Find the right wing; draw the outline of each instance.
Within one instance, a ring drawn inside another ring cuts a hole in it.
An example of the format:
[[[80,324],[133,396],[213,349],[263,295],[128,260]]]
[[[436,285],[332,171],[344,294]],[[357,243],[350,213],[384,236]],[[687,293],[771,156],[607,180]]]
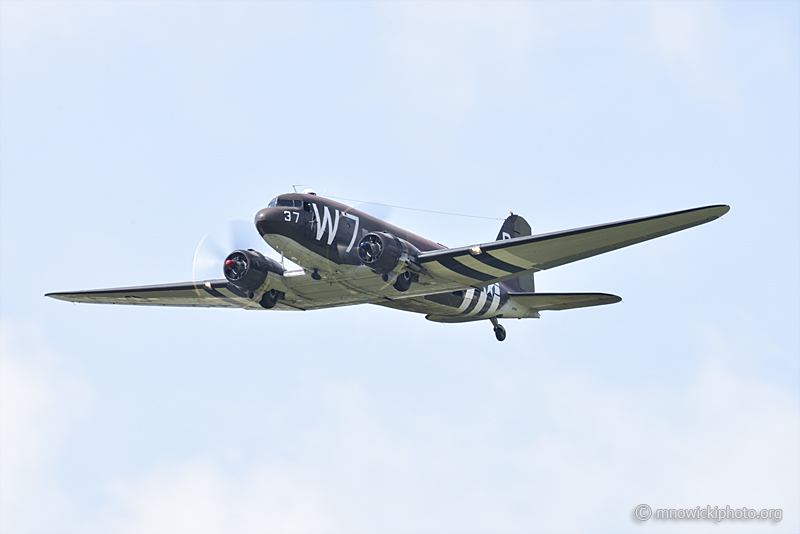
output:
[[[717,219],[729,211],[729,206],[717,205],[612,223],[546,234],[509,239],[473,246],[424,252],[419,255],[418,261],[430,274],[473,287],[481,287],[573,262],[696,226]]]

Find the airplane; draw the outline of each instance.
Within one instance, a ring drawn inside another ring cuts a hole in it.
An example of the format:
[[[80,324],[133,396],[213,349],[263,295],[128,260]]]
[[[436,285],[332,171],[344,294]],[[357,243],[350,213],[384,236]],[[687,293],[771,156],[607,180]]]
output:
[[[715,205],[534,236],[525,218],[512,213],[503,223],[496,240],[451,249],[309,190],[279,195],[255,215],[254,223],[260,237],[281,255],[302,268],[289,270],[277,261],[249,248],[230,252],[221,266],[225,278],[189,282],[109,289],[51,293],[44,296],[74,302],[140,305],[239,308],[250,310],[311,310],[359,304],[370,304],[423,314],[430,322],[453,323],[489,320],[498,341],[506,340],[506,332],[499,319],[539,318],[542,311],[561,310],[610,304],[622,301],[619,296],[602,293],[536,293],[533,274],[716,220],[731,209],[726,205]]]

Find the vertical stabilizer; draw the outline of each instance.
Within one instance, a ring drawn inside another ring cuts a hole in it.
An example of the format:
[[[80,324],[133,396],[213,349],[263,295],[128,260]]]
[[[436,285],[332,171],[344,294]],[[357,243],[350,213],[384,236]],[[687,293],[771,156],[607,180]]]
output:
[[[524,218],[512,213],[504,222],[498,235],[496,241],[532,235],[530,226]],[[509,280],[507,283],[518,286],[519,291],[533,293],[534,287],[533,273],[526,275],[516,279]]]

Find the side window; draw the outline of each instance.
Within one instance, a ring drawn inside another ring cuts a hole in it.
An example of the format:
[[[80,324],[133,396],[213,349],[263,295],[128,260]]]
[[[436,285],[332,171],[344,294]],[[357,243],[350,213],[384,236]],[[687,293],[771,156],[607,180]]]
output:
[[[269,208],[275,207],[276,206],[277,198],[278,197],[274,198],[273,198],[268,205]]]
[[[306,211],[310,212],[311,210],[311,206],[309,202],[302,202],[303,207],[304,211]]]

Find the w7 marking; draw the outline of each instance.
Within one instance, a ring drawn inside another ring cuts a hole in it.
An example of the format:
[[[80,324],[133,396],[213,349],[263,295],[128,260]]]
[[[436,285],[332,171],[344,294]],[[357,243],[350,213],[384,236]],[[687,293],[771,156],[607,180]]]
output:
[[[321,240],[325,232],[326,227],[328,228],[329,232],[327,244],[331,245],[338,229],[338,222],[340,217],[340,213],[338,209],[335,210],[335,215],[332,219],[328,206],[323,206],[324,210],[324,215],[321,220],[318,208],[317,203],[311,203],[314,210],[315,217],[318,222],[316,234],[316,239]]]
[[[335,237],[338,230],[338,223],[341,216],[347,217],[355,222],[354,230],[349,244],[345,252],[350,252],[358,235],[360,223],[360,217],[346,212],[340,215],[340,211],[336,208],[333,218],[327,206],[323,206],[323,216],[321,219],[317,203],[312,203],[315,217],[318,222],[316,233],[316,239],[321,240],[327,227],[328,233],[327,245],[331,245]]]

